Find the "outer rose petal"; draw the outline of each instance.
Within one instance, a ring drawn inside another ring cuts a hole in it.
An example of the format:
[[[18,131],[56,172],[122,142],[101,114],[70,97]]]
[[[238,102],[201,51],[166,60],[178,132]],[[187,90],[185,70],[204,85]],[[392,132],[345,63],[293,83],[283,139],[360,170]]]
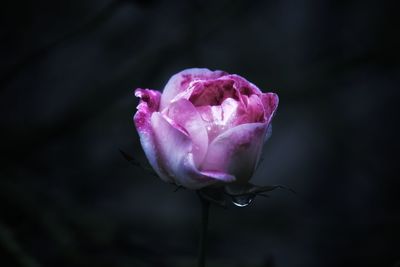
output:
[[[216,138],[209,146],[208,153],[201,167],[202,170],[218,171],[228,173],[235,176],[238,183],[246,183],[251,178],[254,171],[259,160],[268,125],[268,123],[249,123],[237,126],[228,130]]]
[[[138,110],[134,116],[134,121],[136,126],[139,131],[147,131],[150,125],[150,117],[152,113],[158,110],[160,99],[161,93],[155,90],[137,88],[135,91],[135,96],[140,98],[140,102],[137,107]]]
[[[160,168],[159,159],[157,155],[157,144],[155,140],[155,136],[153,128],[151,124],[151,117],[154,112],[158,110],[160,99],[160,92],[154,90],[144,89],[138,89],[135,91],[135,95],[141,99],[139,104],[137,107],[138,110],[134,116],[134,122],[139,134],[141,144],[148,160],[150,164],[163,181],[170,182],[172,181],[162,168]]]
[[[181,184],[190,189],[199,189],[215,183],[219,181],[229,183],[235,181],[236,178],[232,175],[228,174],[224,172],[214,171],[199,171],[195,166],[193,159],[193,156],[190,152],[185,158],[181,176],[184,180],[177,179],[177,184]],[[187,179],[186,177],[190,177],[192,179]]]
[[[272,119],[274,115],[279,103],[279,99],[277,94],[273,93],[263,93],[261,96],[261,100],[263,104],[264,108],[264,117],[267,122],[270,122]]]
[[[157,155],[160,159],[161,168],[164,169],[175,183],[190,189],[198,189],[217,182],[218,181],[230,182],[235,179],[233,176],[225,173],[216,171],[212,172],[201,172],[196,168],[192,152],[192,142],[190,137],[170,124],[160,112],[154,112],[151,118],[151,124],[155,130],[154,133],[156,143],[158,144],[157,149]]]
[[[197,167],[202,162],[207,152],[208,144],[208,135],[203,121],[200,115],[196,109],[191,102],[185,99],[181,99],[172,103],[164,110],[166,115],[175,123],[184,129],[188,133],[193,145],[192,150],[194,161]]]
[[[222,71],[212,71],[208,69],[204,68],[190,68],[192,69],[187,69],[180,72],[171,77],[164,89],[161,98],[160,111],[162,111],[171,101],[175,96],[188,88],[190,83],[195,80],[203,80],[216,79],[228,74]]]

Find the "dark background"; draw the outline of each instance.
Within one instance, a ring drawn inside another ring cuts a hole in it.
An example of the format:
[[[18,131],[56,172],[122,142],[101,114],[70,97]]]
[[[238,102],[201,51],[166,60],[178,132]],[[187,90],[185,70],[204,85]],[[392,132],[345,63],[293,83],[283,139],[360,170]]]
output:
[[[190,66],[224,70],[244,76],[264,90],[279,93],[280,105],[274,120],[274,133],[266,145],[263,160],[253,179],[256,184],[283,184],[296,189],[297,195],[284,191],[274,191],[269,198],[258,198],[247,208],[240,209],[230,205],[228,209],[213,207],[211,211],[208,254],[208,267],[371,266],[400,267],[400,240],[399,178],[395,177],[399,157],[396,127],[398,112],[399,69],[398,12],[394,4],[382,1],[321,1],[317,0],[247,1],[135,1],[83,0],[69,1],[6,2],[1,4],[0,80],[1,156],[0,185],[0,266],[36,267],[41,266],[194,266],[197,249],[200,206],[196,195],[187,189],[174,192],[174,187],[164,183],[140,167],[131,165],[119,153],[120,148],[142,163],[146,163],[132,120],[138,101],[132,93],[137,86],[161,90],[171,75]]]

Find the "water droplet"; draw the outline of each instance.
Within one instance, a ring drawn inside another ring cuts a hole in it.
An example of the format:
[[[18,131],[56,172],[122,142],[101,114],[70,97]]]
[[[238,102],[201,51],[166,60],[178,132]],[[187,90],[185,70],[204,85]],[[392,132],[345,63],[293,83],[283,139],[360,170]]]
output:
[[[238,207],[245,207],[249,205],[251,203],[255,196],[251,194],[247,194],[249,195],[232,196],[232,203]]]

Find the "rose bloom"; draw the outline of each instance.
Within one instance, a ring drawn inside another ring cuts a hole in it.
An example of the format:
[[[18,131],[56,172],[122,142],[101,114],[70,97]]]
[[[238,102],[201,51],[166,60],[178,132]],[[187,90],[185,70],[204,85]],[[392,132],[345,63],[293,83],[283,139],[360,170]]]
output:
[[[227,184],[236,185],[247,184],[254,172],[259,161],[262,148],[270,132],[270,124],[278,105],[278,96],[273,93],[264,93],[256,86],[240,76],[220,71],[211,71],[207,69],[192,68],[182,71],[171,77],[161,95],[160,91],[137,88],[135,94],[140,100],[134,120],[145,153],[151,165],[162,180],[191,189],[198,189],[211,185],[223,185]]]

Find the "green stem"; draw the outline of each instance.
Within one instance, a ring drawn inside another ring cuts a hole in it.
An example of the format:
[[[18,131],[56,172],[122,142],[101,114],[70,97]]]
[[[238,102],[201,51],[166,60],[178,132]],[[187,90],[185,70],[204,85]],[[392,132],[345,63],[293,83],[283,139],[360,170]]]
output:
[[[209,209],[210,203],[201,196],[201,194],[198,194],[201,202],[201,221],[202,221],[201,225],[200,238],[198,256],[198,267],[205,267],[205,263],[207,236],[208,221],[209,213]]]

